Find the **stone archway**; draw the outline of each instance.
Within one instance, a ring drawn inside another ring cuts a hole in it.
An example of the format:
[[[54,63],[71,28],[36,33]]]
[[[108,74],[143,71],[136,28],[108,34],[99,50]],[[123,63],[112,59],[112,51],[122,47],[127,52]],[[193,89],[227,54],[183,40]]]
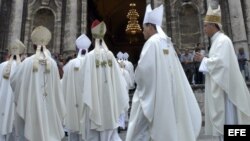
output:
[[[179,30],[180,48],[192,48],[194,47],[196,43],[200,42],[200,38],[202,34],[201,32],[200,23],[199,12],[197,8],[193,5],[188,3],[184,3],[180,8],[178,12],[178,20]]]
[[[51,31],[52,35],[52,39],[49,44],[48,47],[52,54],[53,53],[60,53],[61,46],[62,26],[62,1],[60,0],[26,0],[28,1],[27,6],[27,14],[24,15],[24,24],[25,22],[24,31],[24,42],[27,46],[27,52],[28,54],[32,54],[34,53],[34,49],[33,49],[30,37],[32,31],[34,27],[41,25],[45,26],[46,27]]]
[[[36,27],[41,25],[47,27],[51,32],[52,33],[54,33],[54,29],[55,23],[54,24],[55,18],[55,17],[52,11],[48,9],[44,8],[40,9],[35,13],[33,24],[33,27]],[[54,45],[54,38],[53,34],[52,34],[52,38],[50,42],[47,46],[48,49],[51,50],[55,50],[53,49]]]

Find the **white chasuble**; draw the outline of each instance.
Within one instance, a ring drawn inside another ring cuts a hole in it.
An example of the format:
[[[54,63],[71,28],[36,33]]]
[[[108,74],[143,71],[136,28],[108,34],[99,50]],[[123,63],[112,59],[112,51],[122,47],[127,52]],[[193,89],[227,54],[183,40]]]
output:
[[[9,61],[7,61],[0,64],[0,135],[5,135],[11,133],[13,128],[14,120],[14,113],[15,109],[14,102],[14,95],[10,85],[10,78],[7,79],[3,77],[4,69],[6,66],[8,62]],[[15,72],[16,66],[17,65],[15,61],[14,60],[11,66],[11,72],[10,76],[11,78],[14,72]]]
[[[103,131],[116,130],[119,125],[119,117],[127,111],[129,106],[128,103],[129,99],[128,97],[128,93],[126,89],[126,83],[123,77],[118,64],[115,58],[111,52],[107,48],[97,47],[95,49],[88,53],[85,57],[83,73],[84,77],[83,97],[82,99],[84,103],[83,117],[82,122],[90,121],[89,125],[90,125],[89,129],[102,132]],[[85,127],[83,127],[82,134],[84,140],[87,136]],[[87,123],[82,123],[83,126]]]
[[[205,120],[206,124],[205,129],[206,134],[218,136],[225,134],[223,129],[226,122],[226,117],[225,119],[226,111],[226,104],[227,98],[235,107],[237,120],[237,124],[250,124],[250,95],[248,89],[244,80],[240,72],[239,66],[237,60],[237,59],[233,45],[231,41],[227,36],[220,32],[218,32],[213,35],[212,40],[212,44],[211,48],[209,52],[209,57],[202,61],[204,66],[199,68],[207,68],[206,74],[205,89],[205,116],[206,114]]]
[[[137,141],[139,134],[133,134],[139,131],[138,124],[147,121],[146,131],[143,126],[142,128],[151,135],[149,140],[147,135],[144,140],[147,141],[151,140],[156,141],[185,141],[183,140],[191,141],[195,141],[199,134],[201,126],[201,113],[199,107],[192,90],[188,82],[180,63],[171,43],[168,42],[157,34],[155,34],[148,39],[144,46],[139,59],[138,65],[135,71],[135,78],[137,86],[133,99],[132,108],[126,141]],[[143,115],[138,115],[140,110],[141,108]],[[147,120],[143,120],[144,116]]]
[[[11,85],[16,96],[16,102],[17,104],[16,109],[17,113],[24,121],[24,135],[27,140],[32,141],[60,141],[64,136],[64,132],[62,124],[63,119],[66,113],[65,110],[65,105],[62,91],[60,81],[59,74],[56,62],[51,58],[49,56],[47,61],[39,61],[38,67],[37,71],[33,71],[33,63],[35,55],[26,58],[18,68],[16,72],[11,80]],[[50,67],[49,72],[45,71],[46,69],[44,63],[49,61]]]
[[[67,114],[65,118],[65,127],[71,132],[79,132],[80,128],[80,120],[82,115],[83,105],[82,99],[81,97],[83,93],[83,86],[84,84],[83,79],[84,79],[80,72],[81,69],[85,69],[85,67],[83,65],[84,56],[82,57],[76,58],[74,59],[69,61],[64,67],[64,74],[62,80],[62,85],[64,96],[66,107]],[[79,66],[77,66],[75,65],[79,62],[80,63]]]

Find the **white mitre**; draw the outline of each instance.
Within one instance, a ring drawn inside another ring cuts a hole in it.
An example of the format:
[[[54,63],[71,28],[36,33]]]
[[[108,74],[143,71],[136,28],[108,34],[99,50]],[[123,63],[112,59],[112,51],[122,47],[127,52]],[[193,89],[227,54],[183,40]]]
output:
[[[91,44],[91,40],[84,34],[80,35],[76,40],[75,43],[79,51],[78,52],[77,58],[81,58],[82,56],[82,50],[85,50],[86,51],[85,55],[88,51],[88,47],[89,48]],[[79,70],[81,63],[82,62],[78,59],[76,59],[75,66],[75,70]]]
[[[97,50],[101,48],[108,50],[108,48],[105,42],[104,43],[104,39],[103,39],[107,30],[106,25],[103,20],[102,22],[101,22],[97,20],[96,20],[92,23],[91,28],[91,32],[94,39],[95,37],[95,48],[93,49]]]
[[[75,43],[78,49],[79,49],[78,54],[78,56],[81,55],[81,52],[83,49],[87,51],[85,52],[88,52],[88,48],[89,48],[91,44],[91,40],[84,34],[80,35],[76,40]]]
[[[152,9],[150,4],[148,4],[146,8],[146,11],[145,12],[143,24],[149,23],[157,25],[156,26],[157,31],[161,37],[165,39],[169,39],[170,38],[166,35],[161,27],[163,18],[163,11],[164,13],[163,5],[161,5],[153,10]]]
[[[123,54],[120,50],[117,54],[117,58],[120,60],[124,59],[123,58]]]
[[[205,17],[204,22],[209,23],[214,23],[219,25],[220,29],[222,29],[221,20],[221,11],[220,6],[219,4],[217,9],[212,9],[211,6],[209,6]]]
[[[104,36],[107,30],[106,25],[103,21],[101,22],[97,20],[96,20],[92,23],[91,27],[91,31],[93,38],[97,38],[101,39],[105,37]]]
[[[25,45],[18,39],[16,39],[14,40],[10,43],[9,50],[9,52],[11,56],[10,55],[10,59],[9,59],[7,64],[3,70],[3,78],[8,79],[9,79],[9,75],[10,77],[12,63],[14,59],[14,55],[16,57],[16,61],[18,65],[21,61],[20,55],[24,53],[26,49]]]
[[[126,51],[123,55],[123,59],[126,60],[128,60],[129,56],[129,55]]]
[[[153,10],[152,9],[150,4],[148,4],[146,8],[146,11],[144,17],[143,24],[148,23],[150,23],[160,26],[162,25],[163,13],[163,5],[161,5]]]

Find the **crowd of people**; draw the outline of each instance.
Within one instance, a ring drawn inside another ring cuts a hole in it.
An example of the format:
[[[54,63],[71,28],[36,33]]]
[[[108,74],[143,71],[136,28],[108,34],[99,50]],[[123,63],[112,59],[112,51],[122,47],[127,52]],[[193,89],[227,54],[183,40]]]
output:
[[[200,43],[197,43],[195,48],[193,49],[185,49],[183,50],[178,52],[178,55],[184,70],[190,84],[204,84],[204,75],[200,72],[199,71],[200,62],[199,62],[195,60],[194,59],[195,52],[200,52],[205,55],[206,51],[205,51],[204,47],[202,47]]]
[[[203,55],[207,56],[206,50],[202,47],[200,43],[197,43],[195,48],[189,49],[184,49],[181,51],[178,50],[178,55],[184,70],[190,84],[204,84],[205,82],[205,75],[201,72],[199,72],[199,67],[201,62],[194,60],[195,53],[198,52],[202,53]],[[238,53],[236,53],[240,69],[240,70],[245,81],[249,81],[249,74],[250,76],[249,68],[249,62],[247,58],[245,53],[244,48],[239,48],[238,51]]]
[[[15,40],[10,43],[8,60],[0,64],[0,120],[0,141],[59,141],[63,139],[66,131],[69,135],[68,141],[122,141],[118,133],[118,128],[127,128],[126,141],[196,141],[202,125],[202,118],[201,111],[190,84],[195,80],[195,83],[205,83],[205,133],[216,137],[223,141],[224,129],[224,124],[250,124],[250,94],[241,73],[242,68],[245,64],[239,62],[246,62],[241,50],[237,59],[232,42],[222,31],[220,7],[216,9],[208,9],[204,22],[204,33],[211,38],[212,45],[207,55],[198,46],[193,55],[187,50],[179,57],[174,48],[170,37],[165,34],[161,27],[163,15],[163,4],[152,10],[150,3],[146,8],[143,24],[143,34],[146,41],[142,49],[135,71],[132,63],[128,61],[129,54],[120,52],[115,57],[108,47],[103,39],[107,29],[105,23],[96,20],[92,23],[91,28],[94,50],[88,50],[92,42],[85,34],[80,35],[75,42],[79,52],[64,60],[61,55],[52,55],[46,47],[50,41],[52,36],[51,32],[44,26],[38,26],[31,32],[31,39],[36,53],[26,58],[25,51],[25,46],[19,39]],[[132,108],[128,117],[129,101],[129,94],[130,89],[135,89],[132,100]],[[195,64],[194,69],[197,73],[194,77],[186,74],[190,74],[190,64]]]

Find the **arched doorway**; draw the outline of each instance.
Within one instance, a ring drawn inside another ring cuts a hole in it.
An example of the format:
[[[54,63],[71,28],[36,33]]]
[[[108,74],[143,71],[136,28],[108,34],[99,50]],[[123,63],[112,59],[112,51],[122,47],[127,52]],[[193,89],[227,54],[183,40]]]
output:
[[[52,51],[55,49],[53,49],[54,43],[54,37],[53,32],[54,34],[54,27],[55,25],[54,20],[55,22],[55,17],[53,13],[50,9],[42,8],[44,9],[40,9],[35,13],[33,25],[34,28],[41,25],[46,27],[50,30],[52,34],[52,38],[50,42],[47,46],[48,49]]]
[[[102,20],[106,23],[107,29],[107,31],[105,37],[105,41],[110,50],[112,51],[115,56],[120,51],[124,52],[128,52],[129,56],[129,60],[134,64],[136,64],[139,58],[140,53],[142,48],[145,41],[143,37],[143,34],[141,32],[137,37],[137,42],[130,43],[130,39],[126,33],[127,32],[125,32],[128,21],[127,17],[126,17],[129,10],[129,4],[132,2],[136,3],[136,9],[139,14],[139,18],[138,20],[141,27],[143,21],[146,4],[146,0],[135,0],[131,1],[123,0],[109,0],[109,3],[105,0],[88,0],[88,10],[88,14],[87,18],[88,22],[87,27],[87,34],[91,36],[91,24],[95,19]]]
[[[180,8],[178,12],[178,16],[179,18],[178,22],[179,28],[179,37],[180,43],[179,47],[182,49],[187,48],[191,48],[195,47],[195,44],[199,42],[200,42],[202,33],[201,34],[200,21],[198,8],[191,4],[183,4]]]

